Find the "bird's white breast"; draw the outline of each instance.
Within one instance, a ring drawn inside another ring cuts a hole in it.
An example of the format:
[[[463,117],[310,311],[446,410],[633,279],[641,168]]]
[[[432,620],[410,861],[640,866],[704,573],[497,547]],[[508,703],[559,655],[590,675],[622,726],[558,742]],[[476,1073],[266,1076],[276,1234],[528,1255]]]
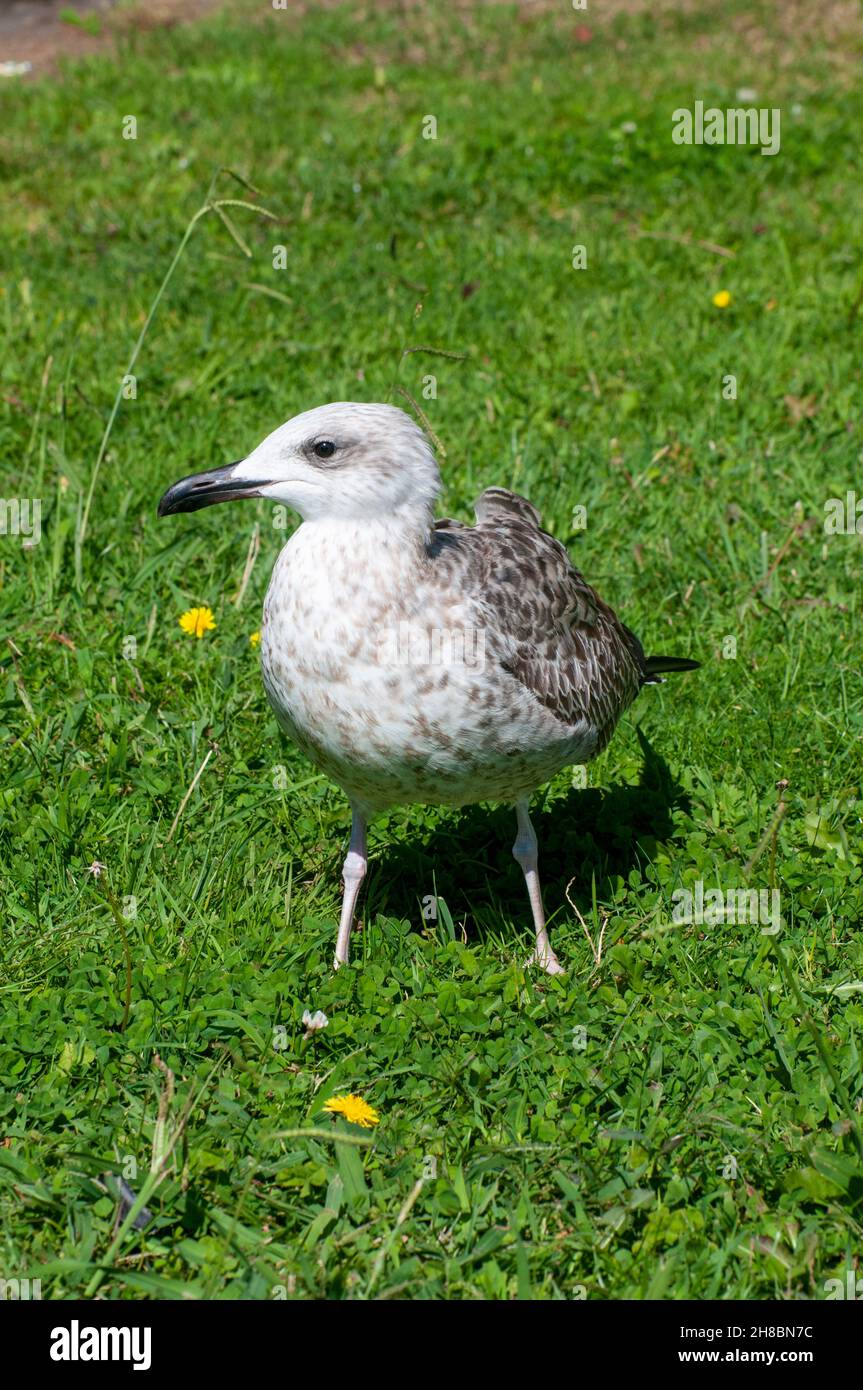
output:
[[[483,799],[510,799],[521,790],[532,790],[566,763],[587,755],[588,732],[565,736],[532,696],[501,669],[483,631],[477,627],[471,595],[455,596],[437,586],[421,545],[380,523],[373,526],[342,521],[305,522],[284,547],[276,563],[265,600],[261,647],[264,684],[280,724],[312,761],[356,799],[375,809],[399,802],[427,801],[454,804]]]

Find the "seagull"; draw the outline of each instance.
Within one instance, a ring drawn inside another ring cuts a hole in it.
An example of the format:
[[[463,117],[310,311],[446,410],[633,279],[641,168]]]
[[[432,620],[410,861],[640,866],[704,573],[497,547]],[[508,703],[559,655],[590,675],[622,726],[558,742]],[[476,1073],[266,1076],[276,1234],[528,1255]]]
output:
[[[374,816],[395,805],[425,803],[456,807],[480,801],[514,802],[517,826],[513,855],[524,873],[536,942],[527,964],[563,973],[548,936],[538,873],[538,846],[529,811],[530,795],[568,764],[584,764],[604,750],[620,717],[644,685],[660,682],[664,673],[694,670],[700,663],[679,657],[646,656],[640,642],[574,567],[564,546],[541,527],[541,515],[528,500],[500,486],[486,489],[475,504],[476,525],[433,517],[442,480],[427,436],[407,413],[389,404],[337,402],[299,413],[266,437],[244,460],[183,478],[166,490],[158,505],[159,517],[236,499],[265,497],[298,513],[302,521],[276,559],[264,603],[260,650],[264,686],[279,725],[315,766],[344,790],[353,815],[334,964],[346,964],[357,899],[367,868],[367,828]]]

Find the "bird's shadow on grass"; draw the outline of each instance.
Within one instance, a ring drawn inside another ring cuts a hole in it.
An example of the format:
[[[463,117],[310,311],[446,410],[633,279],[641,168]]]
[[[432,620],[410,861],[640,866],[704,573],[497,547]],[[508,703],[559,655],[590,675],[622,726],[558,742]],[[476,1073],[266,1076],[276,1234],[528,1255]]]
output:
[[[460,935],[462,924],[468,940],[483,938],[485,926],[511,920],[532,927],[524,876],[510,853],[517,829],[513,807],[478,805],[447,813],[424,836],[419,812],[413,833],[403,841],[393,841],[387,831],[372,841],[372,861],[365,905],[359,912],[368,922],[379,913],[410,922],[417,930],[434,927],[436,899],[443,899]],[[638,785],[615,784],[606,789],[571,789],[561,794],[536,793],[530,810],[539,845],[539,866],[546,912],[550,920],[567,915],[566,888],[586,919],[592,908],[594,882],[598,902],[612,896],[612,879],[646,867],[659,843],[672,837],[674,810],[688,810],[688,799],[663,758],[637,730],[644,760]]]

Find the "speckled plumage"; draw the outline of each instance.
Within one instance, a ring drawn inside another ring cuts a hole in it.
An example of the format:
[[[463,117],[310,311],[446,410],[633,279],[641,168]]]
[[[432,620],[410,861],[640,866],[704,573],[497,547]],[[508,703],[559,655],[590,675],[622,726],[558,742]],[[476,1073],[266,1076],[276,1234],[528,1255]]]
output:
[[[347,533],[344,522],[302,526],[279,555],[265,602],[261,649],[264,682],[278,721],[308,757],[371,814],[399,802],[423,801],[455,805],[484,800],[513,800],[534,790],[568,763],[588,761],[605,745],[621,712],[632,701],[642,682],[637,643],[570,564],[563,546],[539,529],[525,500],[499,489],[485,493],[477,505],[477,527],[441,521],[418,544],[405,546],[385,525],[364,523]],[[413,632],[482,633],[484,660],[441,663],[386,660],[389,636],[406,623]]]
[[[640,642],[574,568],[564,547],[541,528],[539,514],[529,501],[498,486],[487,489],[477,501],[475,526],[431,518],[440,483],[437,467],[424,435],[407,415],[391,406],[338,404],[307,412],[282,426],[239,466],[181,481],[163,497],[163,511],[191,509],[226,494],[270,496],[298,509],[305,519],[278,556],[264,604],[261,650],[264,685],[280,725],[313,763],[347,792],[355,816],[336,962],[345,959],[356,894],[365,868],[365,826],[372,815],[396,803],[426,802],[456,806],[485,799],[516,802],[520,831],[514,852],[525,870],[537,932],[536,959],[549,970],[560,969],[547,941],[536,873],[536,845],[527,810],[528,796],[564,766],[589,761],[606,745],[622,712],[661,669],[685,669],[695,663],[645,658]]]

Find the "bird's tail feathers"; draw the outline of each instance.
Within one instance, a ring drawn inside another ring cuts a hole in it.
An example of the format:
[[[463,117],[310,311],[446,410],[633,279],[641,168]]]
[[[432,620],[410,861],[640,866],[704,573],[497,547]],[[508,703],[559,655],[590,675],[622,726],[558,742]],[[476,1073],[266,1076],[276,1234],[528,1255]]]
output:
[[[646,658],[644,663],[645,675],[645,683],[662,683],[662,673],[675,673],[698,669],[702,665],[698,661],[670,656],[655,655]]]

